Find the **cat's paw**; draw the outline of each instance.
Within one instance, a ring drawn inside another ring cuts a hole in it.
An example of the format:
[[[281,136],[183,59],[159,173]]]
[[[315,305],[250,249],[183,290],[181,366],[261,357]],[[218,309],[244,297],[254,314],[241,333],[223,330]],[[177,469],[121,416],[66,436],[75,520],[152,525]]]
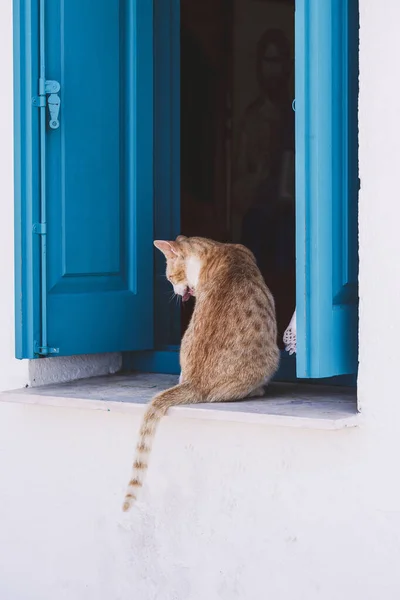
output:
[[[265,395],[265,388],[262,384],[262,386],[260,386],[248,394],[247,398],[262,397]]]

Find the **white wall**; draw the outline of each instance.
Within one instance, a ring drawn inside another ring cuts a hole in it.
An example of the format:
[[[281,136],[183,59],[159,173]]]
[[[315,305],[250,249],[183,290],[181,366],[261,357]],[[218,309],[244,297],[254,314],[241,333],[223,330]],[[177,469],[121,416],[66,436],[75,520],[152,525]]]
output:
[[[397,104],[398,25],[400,14],[399,0],[385,0],[385,14],[377,0],[360,0],[361,17],[360,82],[360,361],[359,394],[364,416],[359,429],[323,432],[166,418],[160,429],[142,502],[132,513],[122,517],[120,504],[130,464],[138,420],[123,414],[0,403],[0,597],[9,600],[236,600],[320,600],[397,600],[400,596],[400,476],[400,405],[398,389],[400,313],[397,306],[400,295],[400,257],[398,170],[400,162],[400,115]],[[0,6],[0,27],[9,22],[8,12]],[[3,45],[10,39],[2,34]]]
[[[399,78],[395,75],[399,52],[398,40],[399,32],[400,4],[395,0],[387,0],[383,3],[378,3],[373,0],[360,0],[361,19],[360,30],[360,90],[359,113],[359,153],[361,186],[359,204],[360,280],[360,343],[359,398],[365,412],[374,413],[377,418],[400,429],[400,422],[394,418],[400,406],[398,391],[398,378],[400,358],[400,348],[396,343],[400,330],[400,312],[397,307],[400,296],[400,269],[398,261],[400,254],[399,222],[400,218],[399,166],[400,162],[400,113],[394,101],[400,90]]]
[[[0,61],[1,82],[0,91],[0,173],[2,230],[0,236],[0,280],[1,284],[0,299],[0,389],[6,389],[22,387],[28,383],[28,364],[14,359],[14,264],[13,260],[14,250],[14,212],[13,183],[13,92],[12,29],[12,1],[0,2],[0,34],[2,47]]]
[[[112,374],[118,372],[122,367],[122,353],[104,353],[106,354],[87,355],[64,357],[56,357],[29,361],[29,386],[34,387],[51,383],[58,383],[102,375]]]
[[[399,565],[400,555],[400,490],[398,481],[399,429],[367,423],[364,428],[328,432],[167,418],[160,427],[142,500],[127,516],[121,512],[121,502],[130,467],[139,420],[126,414],[100,411],[11,405],[0,404],[0,512],[2,520],[0,542],[0,597],[9,600],[263,600],[270,598],[274,600],[398,600],[400,593]]]

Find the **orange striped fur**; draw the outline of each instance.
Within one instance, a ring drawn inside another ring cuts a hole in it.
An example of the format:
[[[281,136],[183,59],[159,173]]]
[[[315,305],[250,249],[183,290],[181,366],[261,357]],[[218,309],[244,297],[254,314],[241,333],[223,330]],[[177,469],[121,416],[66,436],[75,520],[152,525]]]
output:
[[[136,499],[139,490],[142,486],[157,425],[171,406],[190,403],[230,401],[263,394],[264,388],[279,366],[279,355],[274,300],[262,277],[251,251],[240,245],[218,243],[204,238],[179,236],[176,241],[155,241],[155,246],[163,252],[167,260],[167,277],[174,287],[174,291],[185,299],[192,295],[197,298],[192,318],[182,340],[180,356],[181,375],[179,384],[155,396],[148,406],[141,426],[132,475],[128,487],[123,506],[124,511],[129,510]]]

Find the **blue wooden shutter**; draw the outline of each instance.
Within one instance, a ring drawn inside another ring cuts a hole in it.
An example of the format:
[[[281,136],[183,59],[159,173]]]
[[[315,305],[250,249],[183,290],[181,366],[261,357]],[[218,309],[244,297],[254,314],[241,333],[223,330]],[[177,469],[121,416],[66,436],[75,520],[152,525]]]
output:
[[[17,252],[22,256],[22,267],[17,266],[17,355],[21,358],[57,353],[61,355],[148,349],[153,345],[153,69],[153,25],[151,0],[16,0],[15,20],[16,52],[21,53],[16,70],[16,121],[23,120],[17,127],[16,178],[21,180],[16,189]],[[59,115],[51,117],[49,108],[58,103],[60,99]]]
[[[296,221],[297,289],[297,377],[316,378],[355,373],[357,368],[357,207],[358,185],[357,148],[358,38],[358,3],[354,0],[296,0]]]

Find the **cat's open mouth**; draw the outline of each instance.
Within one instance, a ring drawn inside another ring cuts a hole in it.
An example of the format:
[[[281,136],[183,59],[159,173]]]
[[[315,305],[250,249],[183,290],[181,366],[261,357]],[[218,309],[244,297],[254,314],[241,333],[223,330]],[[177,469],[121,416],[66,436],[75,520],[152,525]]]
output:
[[[182,301],[185,302],[189,300],[192,295],[193,297],[194,290],[191,288],[190,288],[187,286],[182,296]]]

